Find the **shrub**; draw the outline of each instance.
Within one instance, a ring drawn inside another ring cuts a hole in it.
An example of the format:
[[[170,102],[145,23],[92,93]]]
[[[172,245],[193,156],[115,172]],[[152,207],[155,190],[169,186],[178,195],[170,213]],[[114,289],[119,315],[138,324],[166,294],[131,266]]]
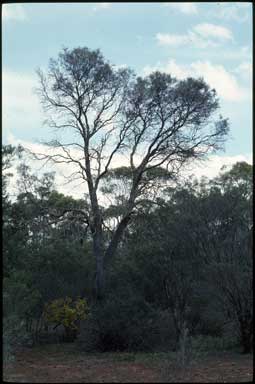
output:
[[[144,351],[153,349],[157,342],[159,337],[157,324],[155,320],[155,311],[146,303],[142,299],[138,299],[134,297],[128,298],[116,297],[110,296],[102,305],[96,307],[91,311],[91,315],[83,324],[78,340],[81,348],[87,351],[122,351],[126,350],[135,351],[139,350]]]
[[[20,320],[20,318],[15,314],[3,317],[3,337],[2,341],[3,347],[2,352],[3,350],[3,360],[4,364],[11,362],[15,360],[15,350],[20,346],[32,346],[32,335],[26,332],[24,320]]]
[[[44,314],[45,319],[50,323],[55,324],[55,328],[60,325],[64,326],[65,332],[65,341],[73,341],[76,337],[79,329],[79,325],[80,321],[85,319],[88,314],[88,306],[86,300],[80,298],[74,301],[69,297],[57,299],[45,305]]]
[[[202,353],[206,352],[219,351],[224,351],[233,349],[237,344],[237,342],[235,338],[230,338],[226,336],[216,337],[199,335],[201,336],[192,337],[191,340],[192,350],[193,348],[196,352],[200,352]]]

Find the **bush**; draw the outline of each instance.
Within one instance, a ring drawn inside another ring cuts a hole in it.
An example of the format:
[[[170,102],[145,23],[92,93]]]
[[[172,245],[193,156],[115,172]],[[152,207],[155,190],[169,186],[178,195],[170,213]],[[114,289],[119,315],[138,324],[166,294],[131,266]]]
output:
[[[12,362],[15,358],[14,354],[17,347],[26,345],[27,346],[32,346],[32,335],[25,331],[25,322],[21,320],[18,316],[14,314],[14,315],[3,318],[3,340],[2,338],[3,345],[3,362],[6,363]]]
[[[191,337],[191,345],[193,350],[197,352],[216,352],[230,350],[237,346],[237,340],[234,338],[230,338],[225,335],[226,336],[218,337],[207,336],[199,335],[201,336]]]
[[[13,271],[11,277],[5,277],[3,281],[3,356],[4,363],[14,360],[14,353],[16,348],[22,345],[31,346],[33,342],[31,333],[26,330],[26,322],[25,320],[27,315],[36,312],[39,296],[37,291],[33,291],[29,289],[29,277],[24,274]]]
[[[47,321],[56,325],[56,327],[60,325],[64,327],[66,336],[65,341],[73,341],[76,337],[79,327],[79,322],[85,319],[88,313],[88,307],[87,303],[85,299],[78,299],[75,301],[68,297],[64,298],[66,299],[61,298],[53,301],[45,305],[44,316]]]
[[[146,303],[142,299],[138,299],[134,297],[130,298],[115,297],[111,296],[101,305],[96,306],[92,311],[90,316],[82,325],[81,332],[78,338],[78,343],[83,350],[90,351],[99,351],[103,352],[108,351],[143,351],[152,350],[158,342],[159,332],[156,321],[156,312]]]
[[[204,310],[199,313],[200,320],[197,325],[195,334],[197,335],[210,336],[213,338],[217,337],[221,337],[223,334],[223,328],[225,321],[225,319],[224,314],[219,311],[216,307],[216,303],[212,303],[214,304],[207,305],[207,306]]]

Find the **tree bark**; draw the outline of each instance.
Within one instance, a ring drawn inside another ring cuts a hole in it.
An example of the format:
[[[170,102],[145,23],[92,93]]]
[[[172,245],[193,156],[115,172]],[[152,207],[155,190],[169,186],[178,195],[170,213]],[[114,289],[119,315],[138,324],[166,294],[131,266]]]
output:
[[[104,293],[104,254],[102,242],[102,234],[95,234],[94,238],[93,239],[93,250],[96,260],[96,268],[95,289],[95,295],[96,301],[100,301],[103,299]]]
[[[117,228],[109,245],[105,253],[105,262],[107,263],[112,259],[115,254],[120,241],[125,229],[126,229],[127,226],[130,219],[130,215],[126,215],[121,221]]]

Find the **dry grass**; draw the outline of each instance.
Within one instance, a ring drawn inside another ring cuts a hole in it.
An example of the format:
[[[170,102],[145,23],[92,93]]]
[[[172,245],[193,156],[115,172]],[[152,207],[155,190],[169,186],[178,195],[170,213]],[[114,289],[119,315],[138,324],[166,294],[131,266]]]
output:
[[[112,353],[90,354],[77,351],[75,344],[58,344],[25,349],[17,351],[15,362],[4,367],[4,380],[9,382],[58,383],[91,383],[96,382],[100,383],[115,382],[123,383],[128,382],[212,382],[252,382],[253,376],[253,363],[252,355],[242,355],[235,353],[219,353],[217,354],[197,357],[188,367],[180,368],[176,362],[175,353]]]

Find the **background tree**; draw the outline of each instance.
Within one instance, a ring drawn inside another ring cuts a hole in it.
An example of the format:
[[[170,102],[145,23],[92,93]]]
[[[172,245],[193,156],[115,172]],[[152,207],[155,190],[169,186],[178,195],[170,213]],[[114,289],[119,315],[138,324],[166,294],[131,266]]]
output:
[[[253,331],[253,316],[252,259],[252,230],[253,226],[252,207],[252,166],[244,162],[235,164],[229,171],[225,170],[222,174],[211,182],[211,188],[204,194],[200,212],[198,212],[202,225],[197,226],[197,242],[200,246],[200,252],[206,266],[206,270],[212,285],[212,292],[217,297],[218,303],[227,319],[231,321],[238,334],[244,352],[250,352],[252,347]]]
[[[4,275],[4,317],[11,334],[17,328],[24,336],[27,332],[34,333],[35,338],[42,323],[42,313],[45,302],[67,295],[75,297],[84,295],[91,296],[94,261],[91,258],[90,239],[86,236],[87,226],[83,212],[85,205],[84,201],[77,200],[59,193],[54,188],[54,175],[47,173],[39,177],[32,173],[30,168],[20,159],[18,166],[17,185],[19,192],[15,200],[7,199],[3,205],[4,209],[3,237],[4,241],[3,257]],[[6,196],[8,196],[8,184],[6,184]],[[17,148],[13,148],[13,155],[17,152]]]
[[[59,132],[65,133],[65,142],[58,138],[47,145],[55,150],[47,155],[37,154],[37,158],[51,160],[56,163],[68,163],[77,167],[74,177],[80,177],[86,183],[89,194],[89,215],[88,220],[93,242],[93,250],[96,261],[96,295],[98,299],[103,296],[104,276],[104,264],[113,258],[123,233],[129,222],[137,201],[149,184],[146,175],[148,171],[164,165],[171,173],[178,172],[181,166],[189,161],[202,158],[209,152],[221,148],[228,131],[227,119],[215,116],[219,106],[215,90],[211,90],[207,84],[201,79],[196,80],[191,78],[179,81],[164,73],[156,72],[145,78],[135,77],[128,69],[117,69],[105,61],[100,51],[92,51],[87,48],[77,48],[72,50],[64,49],[55,60],[50,60],[49,69],[46,75],[39,69],[40,87],[38,92],[42,103],[49,116],[48,124]],[[132,173],[128,194],[121,218],[112,235],[110,242],[106,245],[103,240],[103,216],[99,201],[98,187],[102,179],[109,171],[113,164],[114,157],[120,153],[128,156]]]
[[[78,338],[80,345],[91,350],[133,350],[167,351],[177,348],[184,328],[188,328],[191,344],[207,351],[212,347],[218,349],[240,346],[245,353],[252,349],[253,330],[252,283],[252,166],[245,163],[237,163],[230,170],[225,169],[220,176],[211,181],[205,178],[200,182],[190,180],[184,184],[182,178],[174,181],[171,174],[164,168],[155,168],[148,171],[146,176],[150,183],[148,188],[136,200],[130,223],[122,237],[119,250],[108,266],[105,284],[105,301],[99,305],[93,302],[95,259],[93,255],[93,238],[88,228],[89,206],[85,199],[75,199],[55,191],[53,174],[35,175],[24,162],[25,154],[22,163],[18,165],[17,184],[20,193],[15,197],[10,195],[13,187],[6,181],[3,205],[4,269],[3,292],[4,316],[4,344],[23,342],[56,342],[57,334],[51,334],[51,327],[44,331],[43,312],[45,303],[69,297],[76,301],[78,296],[86,298],[92,310]],[[130,167],[113,168],[103,177],[101,186],[111,201],[111,206],[100,207],[103,219],[103,241],[106,247],[110,242],[116,227],[121,220],[129,197],[128,190],[132,181],[132,171]],[[161,193],[156,195],[159,183],[161,187]],[[17,160],[14,154],[13,161]]]
[[[142,212],[138,218],[134,218],[134,229],[131,225],[131,232],[127,247],[131,248],[130,252],[136,254],[139,263],[143,263],[140,269],[144,271],[145,276],[139,278],[141,284],[146,284],[143,288],[145,297],[160,308],[168,311],[172,321],[172,327],[174,328],[175,340],[174,345],[178,348],[182,336],[187,329],[190,334],[194,334],[197,326],[198,319],[194,315],[193,306],[197,298],[201,293],[199,293],[199,279],[200,261],[199,256],[196,252],[196,247],[194,242],[193,227],[196,222],[196,207],[197,203],[194,188],[192,189],[190,183],[186,183],[188,184],[173,188],[167,188],[164,200],[159,202],[158,206],[152,205],[150,211],[146,210]]]

